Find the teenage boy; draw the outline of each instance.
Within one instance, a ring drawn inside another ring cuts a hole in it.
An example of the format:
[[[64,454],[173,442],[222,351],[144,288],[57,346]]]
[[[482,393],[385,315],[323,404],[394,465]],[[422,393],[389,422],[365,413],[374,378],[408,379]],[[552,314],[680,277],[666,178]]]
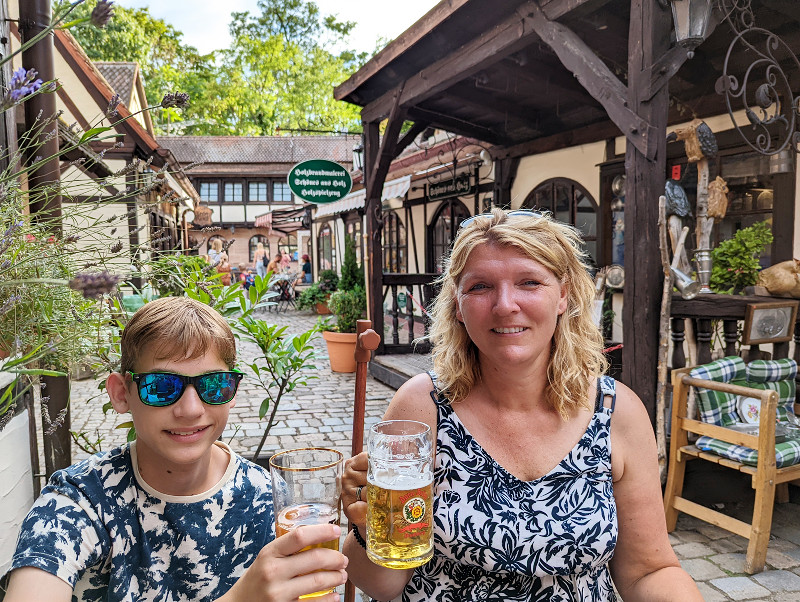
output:
[[[106,388],[116,412],[131,412],[136,432],[135,442],[97,455],[54,474],[22,525],[5,602],[67,602],[71,600],[150,601],[294,601],[301,595],[336,587],[346,581],[346,556],[325,548],[302,549],[340,537],[339,527],[330,525],[305,526],[275,540],[270,474],[239,456],[218,439],[224,429],[242,374],[233,370],[236,358],[235,338],[227,324],[215,310],[187,298],[171,297],[150,302],[137,311],[123,332],[121,343],[121,372],[109,375]],[[340,598],[332,592],[317,600],[331,602]]]

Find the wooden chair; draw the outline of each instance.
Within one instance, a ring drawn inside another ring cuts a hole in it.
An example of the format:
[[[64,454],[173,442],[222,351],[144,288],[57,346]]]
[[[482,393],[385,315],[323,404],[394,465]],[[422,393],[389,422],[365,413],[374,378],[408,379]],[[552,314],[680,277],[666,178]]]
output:
[[[788,440],[776,445],[776,417],[787,420],[787,412],[794,413],[794,398],[796,366],[792,360],[761,362],[760,366],[789,362],[795,367],[789,377],[778,381],[748,382],[744,372],[744,364],[740,358],[723,358],[729,361],[727,374],[718,379],[698,378],[704,366],[674,370],[672,376],[673,389],[672,430],[669,469],[664,498],[667,527],[670,532],[675,529],[679,511],[749,539],[744,569],[750,574],[762,571],[765,563],[777,486],[800,478],[800,441]],[[691,501],[682,496],[686,462],[695,459],[706,460],[741,472],[750,476],[756,495],[751,523],[747,523]],[[761,403],[758,435],[747,434],[730,428],[732,418],[714,408],[702,407],[701,393],[718,394],[728,400],[743,396],[759,399]],[[691,386],[698,388],[698,403],[701,407],[701,421],[687,417],[688,392]],[[701,435],[696,444],[689,444],[688,433]],[[722,359],[705,366],[719,365]]]

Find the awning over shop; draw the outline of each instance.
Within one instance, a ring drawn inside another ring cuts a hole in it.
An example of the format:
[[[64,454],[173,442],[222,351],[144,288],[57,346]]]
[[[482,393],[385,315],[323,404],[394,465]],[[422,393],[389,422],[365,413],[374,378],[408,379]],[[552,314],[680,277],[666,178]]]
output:
[[[338,201],[327,204],[318,205],[316,210],[315,217],[322,217],[334,215],[363,207],[365,203],[366,189],[360,189],[349,194]],[[410,187],[411,175],[389,181],[384,184],[381,199],[383,201],[399,197],[404,197]]]
[[[268,213],[257,216],[254,223],[255,227],[260,228],[268,228],[270,235],[273,231],[284,235],[299,230],[309,228],[309,222],[306,218],[307,212],[307,208],[311,206],[307,204],[301,207],[294,207],[289,209],[275,210]]]

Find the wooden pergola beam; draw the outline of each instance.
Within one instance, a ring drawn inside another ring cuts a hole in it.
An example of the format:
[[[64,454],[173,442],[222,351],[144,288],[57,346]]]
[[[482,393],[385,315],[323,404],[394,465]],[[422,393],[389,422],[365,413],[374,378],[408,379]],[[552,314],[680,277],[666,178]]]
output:
[[[654,157],[656,145],[651,140],[659,134],[647,121],[628,108],[627,88],[597,56],[590,47],[572,31],[563,25],[548,19],[542,10],[537,6],[532,9],[534,30],[553,50],[566,68],[570,70],[591,95],[604,107],[609,116],[618,126],[625,136],[643,154],[650,159]]]
[[[594,6],[605,3],[598,0],[550,0],[540,9],[539,3],[534,1],[525,3],[513,14],[493,28],[432,65],[411,77],[405,82],[400,100],[401,108],[416,105],[467,77],[496,62],[498,56],[505,56],[525,47],[539,37],[533,29],[530,16],[534,10],[540,10],[552,21],[586,5]],[[397,88],[389,91],[365,106],[362,112],[362,121],[367,123],[381,120],[390,112]],[[344,84],[335,90],[335,97],[341,100],[347,96]]]

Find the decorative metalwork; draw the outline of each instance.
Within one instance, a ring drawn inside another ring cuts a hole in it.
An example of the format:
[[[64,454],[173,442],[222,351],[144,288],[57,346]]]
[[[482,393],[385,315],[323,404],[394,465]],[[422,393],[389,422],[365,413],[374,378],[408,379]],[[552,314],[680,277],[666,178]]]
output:
[[[800,73],[800,62],[785,42],[772,32],[755,26],[755,19],[752,8],[752,0],[717,0],[718,6],[724,13],[724,18],[735,35],[727,51],[722,74],[716,82],[716,92],[725,96],[728,111],[734,126],[748,145],[763,155],[775,155],[788,148],[800,153],[800,99],[794,95],[790,87],[789,78],[782,65],[790,65]],[[734,52],[743,52],[755,57],[740,76],[732,73]],[[740,126],[735,119],[735,111],[745,111],[750,126]],[[744,129],[752,130],[749,134]]]

